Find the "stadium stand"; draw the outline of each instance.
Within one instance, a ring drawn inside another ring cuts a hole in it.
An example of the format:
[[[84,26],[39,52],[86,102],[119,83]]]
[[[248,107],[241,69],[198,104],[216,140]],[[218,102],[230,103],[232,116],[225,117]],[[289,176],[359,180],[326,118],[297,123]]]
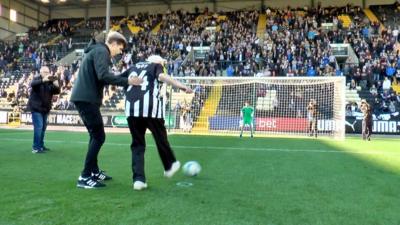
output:
[[[268,8],[264,11],[246,10],[214,13],[206,12],[190,13],[182,11],[169,11],[163,14],[139,14],[126,17],[112,17],[111,21],[129,40],[129,48],[125,54],[133,57],[130,62],[119,61],[114,70],[120,71],[152,54],[160,54],[168,59],[167,71],[175,76],[345,76],[348,84],[347,96],[349,104],[359,104],[362,98],[375,105],[375,109],[384,112],[398,112],[400,107],[400,82],[400,52],[397,22],[399,18],[398,8],[391,6],[372,6],[370,10],[363,10],[359,7],[349,5],[342,7],[323,7],[291,9],[293,8],[279,9]],[[29,30],[29,35],[19,38],[13,42],[0,42],[0,80],[1,108],[9,108],[16,103],[23,105],[29,92],[29,80],[43,64],[51,64],[53,72],[58,74],[63,86],[61,95],[54,100],[54,108],[61,110],[74,109],[68,100],[76,72],[79,68],[79,59],[75,58],[70,64],[54,64],[75,50],[84,48],[88,41],[101,33],[105,26],[105,18],[93,18],[86,20],[82,19],[65,19],[48,21],[37,28]],[[173,93],[172,108],[184,100],[192,102],[192,107],[196,107],[199,118],[206,115],[205,111],[216,113],[223,108],[221,102],[235,101],[227,96],[230,90],[225,89],[219,90],[207,90],[202,94],[185,99],[180,98],[181,93]],[[123,91],[109,86],[105,92],[104,110],[119,111],[123,108]],[[256,110],[271,110],[279,100],[279,95],[267,92],[255,99]],[[355,54],[357,63],[337,59],[331,45],[347,43]],[[208,96],[218,94],[221,100],[212,104],[207,102]],[[321,26],[326,23],[332,23],[332,27],[326,29]],[[195,49],[208,47],[205,53]],[[195,118],[195,122],[201,123],[201,119]],[[381,15],[374,18],[373,14]]]

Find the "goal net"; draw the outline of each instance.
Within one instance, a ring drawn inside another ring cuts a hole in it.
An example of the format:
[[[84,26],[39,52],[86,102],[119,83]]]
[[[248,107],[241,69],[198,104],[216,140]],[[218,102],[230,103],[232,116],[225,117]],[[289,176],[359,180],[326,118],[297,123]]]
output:
[[[276,77],[263,78],[251,77],[238,77],[234,78],[218,77],[174,77],[194,89],[194,94],[187,94],[178,90],[168,89],[167,94],[168,102],[166,112],[166,123],[170,131],[187,132],[198,134],[230,134],[239,135],[242,121],[242,109],[246,101],[254,108],[252,123],[255,136],[273,135],[296,136],[309,136],[313,120],[319,136],[329,136],[340,139],[344,138],[345,132],[345,81],[343,77],[320,77],[316,78],[300,77],[296,78]],[[315,113],[311,112],[308,106],[311,101],[316,102]],[[244,126],[244,137],[250,128],[250,126]]]

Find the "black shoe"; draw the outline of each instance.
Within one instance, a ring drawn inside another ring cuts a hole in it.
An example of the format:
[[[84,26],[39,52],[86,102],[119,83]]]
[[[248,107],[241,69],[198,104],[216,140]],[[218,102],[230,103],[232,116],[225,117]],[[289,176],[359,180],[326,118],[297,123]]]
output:
[[[45,152],[41,149],[34,149],[33,147],[32,152],[32,153],[36,154],[37,153],[43,153]]]
[[[89,177],[85,178],[81,176],[78,178],[77,187],[80,188],[91,189],[105,187],[106,185],[96,180],[95,178],[91,177]]]
[[[50,151],[50,149],[46,147],[43,147],[42,150],[45,151]]]
[[[96,174],[92,173],[92,177],[94,177],[96,179],[101,181],[110,180],[112,179],[112,177],[107,175],[105,172],[105,171],[100,170],[99,173]]]

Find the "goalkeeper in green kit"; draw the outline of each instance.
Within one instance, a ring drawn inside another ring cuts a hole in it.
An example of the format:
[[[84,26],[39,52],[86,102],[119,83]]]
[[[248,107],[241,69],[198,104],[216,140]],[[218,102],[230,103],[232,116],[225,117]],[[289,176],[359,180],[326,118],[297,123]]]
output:
[[[241,110],[241,114],[240,127],[241,130],[240,137],[242,137],[244,127],[247,125],[250,127],[251,137],[253,137],[253,124],[254,108],[251,106],[250,106],[248,101],[245,101],[245,105],[244,106]]]

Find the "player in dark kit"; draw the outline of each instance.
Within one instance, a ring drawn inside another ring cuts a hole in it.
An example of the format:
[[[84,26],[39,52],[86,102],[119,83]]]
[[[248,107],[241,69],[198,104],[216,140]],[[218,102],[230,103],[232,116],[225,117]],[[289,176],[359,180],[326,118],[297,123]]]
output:
[[[100,109],[102,103],[104,86],[107,84],[122,86],[131,85],[139,85],[143,82],[138,78],[127,78],[122,75],[117,76],[110,71],[111,58],[121,53],[123,48],[127,45],[127,41],[123,35],[114,31],[108,32],[106,43],[98,43],[93,40],[85,50],[85,54],[82,61],[78,74],[77,80],[75,82],[70,100],[74,103],[84,124],[87,129],[90,136],[88,150],[86,156],[83,170],[78,178],[77,187],[84,188],[95,188],[106,187],[101,181],[112,179],[107,175],[103,171],[99,169],[97,157],[105,140],[105,134],[103,121]],[[128,70],[125,74],[129,74]]]
[[[370,141],[370,139],[372,132],[372,122],[373,124],[372,117],[372,113],[371,106],[365,101],[367,100],[362,100],[361,103],[361,111],[363,112],[362,131],[362,136],[363,140],[367,140]]]
[[[166,129],[164,125],[165,108],[166,100],[161,92],[161,87],[162,83],[166,83],[189,93],[193,92],[190,88],[173,79],[164,72],[163,67],[165,60],[160,57],[155,55],[149,57],[146,62],[138,62],[131,70],[130,77],[140,77],[143,81],[142,86],[129,86],[126,91],[125,113],[127,117],[129,127],[132,137],[132,142],[131,146],[132,156],[133,190],[141,190],[147,188],[145,173],[144,169],[145,137],[146,130],[148,129],[152,132],[164,169],[164,176],[171,177],[180,169],[180,162],[176,159],[168,141]]]
[[[317,116],[318,108],[315,100],[313,99],[311,99],[307,107],[307,112],[308,112],[307,116],[308,122],[308,133],[310,137],[315,136],[316,139],[317,137]]]

